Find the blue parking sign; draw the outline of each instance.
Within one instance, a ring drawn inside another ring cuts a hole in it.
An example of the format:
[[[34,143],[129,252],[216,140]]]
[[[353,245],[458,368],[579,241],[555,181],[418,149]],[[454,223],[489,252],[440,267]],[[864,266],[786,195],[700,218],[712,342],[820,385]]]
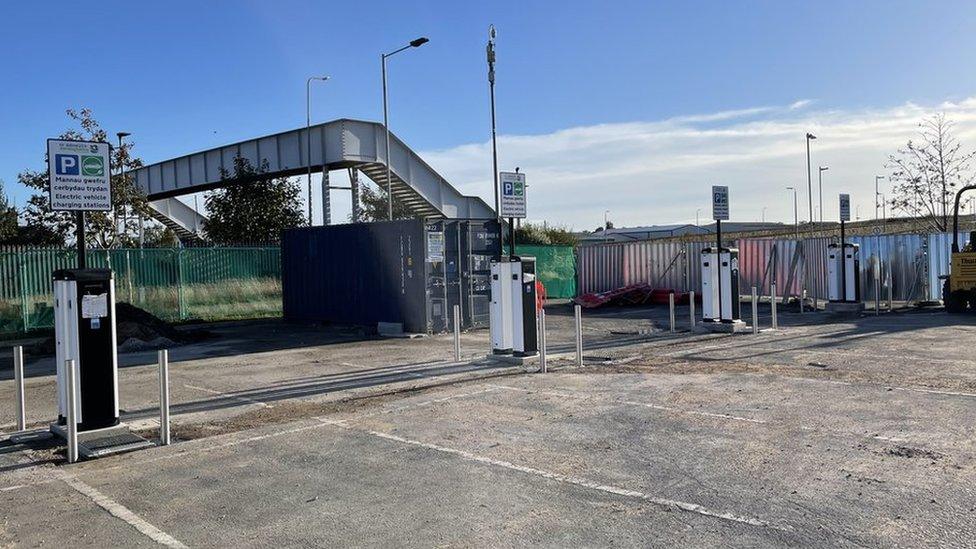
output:
[[[79,159],[78,155],[64,154],[57,154],[55,157],[55,169],[57,175],[79,175]]]

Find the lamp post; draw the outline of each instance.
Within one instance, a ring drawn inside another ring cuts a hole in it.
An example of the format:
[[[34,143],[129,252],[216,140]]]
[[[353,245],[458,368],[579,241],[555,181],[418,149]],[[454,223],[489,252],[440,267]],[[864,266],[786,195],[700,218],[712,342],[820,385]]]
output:
[[[699,217],[701,209],[702,208],[696,208],[696,224],[695,222],[696,228],[700,228]]]
[[[388,119],[388,97],[386,69],[386,59],[409,48],[417,48],[430,41],[425,37],[421,37],[411,41],[406,45],[389,53],[381,54],[383,96],[383,113],[384,117],[386,166],[386,180],[388,197],[388,219],[392,221],[393,217],[393,202],[391,172],[390,161],[390,133]]]
[[[128,132],[117,132],[118,143],[119,147],[119,157],[120,177],[123,187],[125,186],[125,174],[123,140],[126,137],[132,134]],[[124,203],[123,205],[123,236],[125,236],[127,229],[127,214]],[[140,248],[142,243],[141,240],[141,230],[140,233]],[[141,222],[140,224],[140,230],[141,228]]]
[[[789,186],[785,188],[793,192],[794,217],[795,237],[798,239],[798,220],[797,197],[797,191],[795,187]]]
[[[807,160],[808,182],[808,193],[809,219],[812,224],[813,221],[812,188],[812,181],[810,151],[810,141],[817,139],[816,136],[808,132],[806,135],[806,150]]]
[[[312,173],[311,150],[310,117],[310,85],[313,80],[326,81],[331,78],[328,76],[312,76],[307,79],[306,84],[306,151],[308,199],[308,225],[312,226],[312,184],[311,179]],[[323,223],[325,220],[325,212],[323,212]],[[323,157],[323,171],[325,164],[325,160]],[[328,192],[327,188],[322,192]]]
[[[765,223],[765,215],[767,208],[768,207],[764,206],[762,208],[761,219],[762,223]]]
[[[875,178],[875,219],[877,220],[879,217],[879,206],[880,208],[879,199],[880,194],[879,191],[879,181],[886,177],[881,175],[876,175]]]
[[[823,220],[823,210],[822,181],[822,173],[830,168],[821,165],[818,169],[818,175],[819,197],[819,220],[822,224]]]

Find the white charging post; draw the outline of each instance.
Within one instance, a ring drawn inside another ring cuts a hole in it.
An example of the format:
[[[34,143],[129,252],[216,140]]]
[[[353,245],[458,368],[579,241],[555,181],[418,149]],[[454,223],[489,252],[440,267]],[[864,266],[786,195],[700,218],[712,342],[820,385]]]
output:
[[[721,221],[729,219],[729,191],[727,186],[712,186],[712,202],[713,218],[716,223],[716,246],[702,249],[701,256],[702,288],[702,326],[711,331],[732,333],[743,330],[747,327],[740,317],[738,249],[723,247],[721,232]]]

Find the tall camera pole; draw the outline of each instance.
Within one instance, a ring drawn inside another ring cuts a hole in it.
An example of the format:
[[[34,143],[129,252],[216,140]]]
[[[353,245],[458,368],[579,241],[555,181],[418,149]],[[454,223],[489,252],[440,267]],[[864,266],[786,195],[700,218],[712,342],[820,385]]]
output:
[[[490,90],[491,132],[492,139],[493,173],[494,190],[496,221],[498,225],[497,257],[501,257],[503,253],[502,222],[500,209],[499,186],[499,175],[497,153],[496,124],[494,86],[495,82],[495,72],[494,67],[495,59],[494,40],[496,36],[495,26],[489,25],[489,37],[486,49],[488,68],[488,78]]]

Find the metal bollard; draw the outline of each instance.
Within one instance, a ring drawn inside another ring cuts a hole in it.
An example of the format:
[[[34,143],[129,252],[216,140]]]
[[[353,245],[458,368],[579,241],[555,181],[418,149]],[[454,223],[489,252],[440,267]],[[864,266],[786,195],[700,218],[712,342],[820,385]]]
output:
[[[546,336],[546,319],[545,310],[542,308],[539,312],[539,322],[540,328],[539,332],[540,338],[540,364],[542,373],[547,373],[547,354],[546,347],[547,349]]]
[[[26,431],[25,385],[23,355],[23,346],[14,346],[13,351],[14,375],[16,388],[17,414],[17,431]]]
[[[758,334],[759,332],[758,304],[758,290],[756,286],[753,286],[752,289],[751,299],[752,311],[752,321],[753,325],[752,330],[754,334]]]
[[[880,302],[881,298],[880,291],[881,293],[880,286],[880,278],[875,276],[875,298],[876,296],[875,305],[875,313],[877,317],[880,313]]]
[[[160,417],[159,438],[160,445],[168,445],[171,443],[170,428],[170,417],[169,370],[168,349],[158,350],[159,384]]]
[[[696,312],[695,293],[693,290],[689,292],[690,314],[690,327],[693,332],[696,325]]]
[[[77,386],[77,378],[75,370],[75,361],[72,359],[67,359],[65,365],[67,377],[67,454],[69,464],[78,461],[77,416],[77,398],[76,394]]]
[[[799,303],[799,313],[802,315],[804,312],[804,303],[806,296],[806,291],[805,289],[801,290],[801,291]]]
[[[669,292],[669,321],[670,333],[675,333],[675,303],[674,292]]]
[[[777,301],[776,284],[772,282],[771,287],[771,321],[772,329],[778,329],[777,310]]]
[[[576,357],[577,367],[583,367],[583,346],[582,337],[581,314],[581,306],[577,304],[574,308],[575,319]]]
[[[460,307],[456,303],[453,308],[453,321],[454,343],[454,358],[455,362],[460,362],[461,358],[460,331]]]

